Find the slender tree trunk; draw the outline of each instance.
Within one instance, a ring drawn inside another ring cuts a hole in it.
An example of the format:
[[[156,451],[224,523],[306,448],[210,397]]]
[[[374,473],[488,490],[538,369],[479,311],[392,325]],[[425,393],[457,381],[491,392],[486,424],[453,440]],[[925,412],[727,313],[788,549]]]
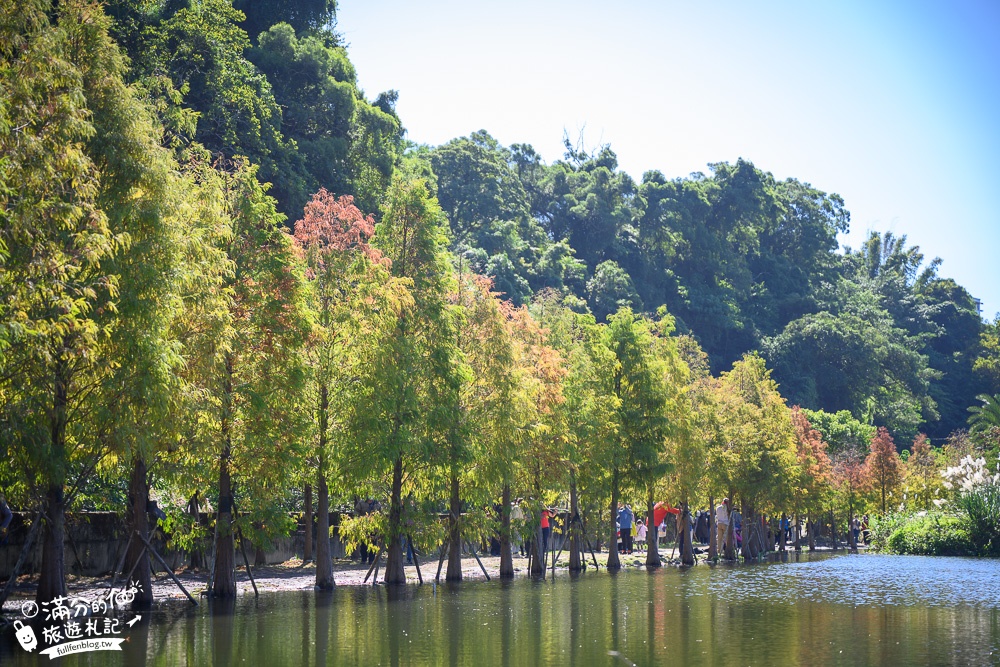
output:
[[[217,536],[215,548],[216,552],[214,568],[213,595],[220,598],[235,598],[237,593],[235,577],[235,549],[232,526],[232,492],[229,466],[231,454],[231,413],[233,385],[232,381],[233,369],[231,356],[226,356],[226,371],[223,398],[223,411],[221,427],[221,433],[224,445],[220,458],[219,487],[219,509],[217,515]]]
[[[810,517],[807,521],[807,531],[808,547],[810,552],[814,551],[816,550],[815,535],[815,522],[810,515]]]
[[[681,522],[682,524],[683,540],[680,554],[682,564],[688,566],[693,566],[695,562],[694,557],[691,537],[690,518],[689,506],[686,500],[682,506]]]
[[[330,543],[329,508],[329,493],[325,473],[325,457],[321,456],[320,470],[317,479],[318,502],[317,517],[316,568],[316,587],[322,590],[331,590],[335,585],[333,574]]]
[[[849,506],[848,521],[847,531],[848,539],[847,538],[849,553],[858,553],[857,544],[854,535],[854,516],[853,502],[851,502]]]
[[[329,507],[329,492],[326,478],[328,411],[328,389],[325,383],[320,385],[320,401],[318,414],[319,428],[318,457],[319,462],[317,479],[318,493],[318,515],[316,561],[316,587],[322,590],[331,590],[335,585],[333,574],[330,544]]]
[[[216,552],[214,571],[213,596],[221,598],[236,598],[237,591],[235,577],[235,548],[232,523],[232,493],[229,467],[230,449],[226,445],[220,458],[219,495],[219,509],[217,515],[217,529]]]
[[[568,571],[575,572],[582,570],[584,561],[581,557],[582,548],[581,529],[581,521],[579,517],[579,503],[577,489],[575,470],[571,469],[570,488],[570,516],[569,529],[570,551],[568,563]]]
[[[832,508],[830,512],[831,522],[832,551],[839,551],[839,546],[837,538],[837,533],[835,525],[835,520],[836,522],[834,511]]]
[[[715,513],[714,496],[710,495],[709,498],[709,546],[708,559],[713,562],[718,558],[717,530],[715,522]]]
[[[544,552],[542,544],[541,513],[542,508],[541,491],[541,468],[539,460],[536,457],[534,469],[534,485],[533,487],[539,513],[536,515],[533,511],[527,521],[532,522],[534,535],[532,542],[530,553],[530,563],[529,574],[533,576],[544,575],[545,569]]]
[[[189,565],[191,569],[203,569],[205,565],[201,541],[197,539],[193,545],[190,554]],[[199,490],[196,490],[189,501],[188,506],[188,512],[192,516],[195,525],[200,525],[200,511]]]
[[[658,526],[653,526],[654,508],[655,503],[654,486],[651,482],[647,489],[647,552],[645,565],[648,567],[662,567],[662,561],[659,553],[658,544]]]
[[[514,572],[511,545],[511,489],[509,483],[504,483],[502,491],[501,512],[500,551],[500,569],[499,574],[500,578],[514,578]]]
[[[609,540],[609,554],[607,564],[607,569],[618,569],[621,567],[617,544],[617,538],[616,534],[617,528],[616,523],[617,519],[619,492],[619,472],[616,466],[612,471],[612,483],[610,507]]]
[[[303,559],[305,563],[313,560],[313,512],[312,489],[312,484],[307,482],[304,487],[304,555]]]
[[[404,585],[406,581],[403,560],[401,536],[402,522],[402,490],[403,462],[402,455],[398,455],[394,463],[390,498],[388,554],[385,570],[385,583],[391,585]]]
[[[461,506],[459,481],[457,464],[453,463],[451,467],[450,476],[449,528],[449,546],[448,565],[446,575],[446,581],[452,581],[457,582],[462,580],[461,546],[461,531],[460,524]]]
[[[129,534],[136,533],[144,539],[149,539],[149,531],[147,507],[148,499],[147,469],[144,458],[140,455],[135,455],[130,478],[128,519],[127,523]],[[140,606],[149,606],[153,600],[150,561],[150,556],[142,540],[133,537],[130,543],[124,566],[126,574],[134,569],[133,579],[125,584],[126,586],[136,581],[138,590],[133,604]]]
[[[531,546],[530,559],[531,560],[529,573],[533,576],[544,575],[545,569],[545,554],[542,543],[543,535],[540,520],[540,514],[537,515],[533,514],[531,520],[534,521],[534,535]]]
[[[744,499],[741,504],[742,523],[741,534],[742,539],[741,546],[741,553],[745,561],[749,560],[757,555],[753,551],[753,545],[755,533],[753,519],[747,502]]]
[[[725,537],[725,542],[723,550],[724,556],[726,560],[735,560],[735,522],[733,516],[733,509],[736,504],[734,494],[731,488],[729,494],[730,503],[728,507],[729,517],[729,522],[727,526]]]
[[[254,544],[255,549],[254,560],[254,567],[263,567],[267,565],[267,559],[266,552],[262,544]]]
[[[35,601],[40,607],[43,602],[47,603],[56,597],[66,595],[64,548],[65,522],[64,491],[63,485],[51,484],[48,488],[46,496],[46,518],[44,525],[41,572]]]
[[[52,448],[51,459],[56,465],[57,471],[55,476],[50,478],[46,493],[44,528],[42,540],[42,562],[36,600],[39,607],[55,598],[66,594],[64,541],[65,536],[64,474],[60,469],[66,457],[65,434],[67,419],[69,371],[67,362],[61,360],[57,362],[54,377],[53,409],[50,421],[51,444]]]

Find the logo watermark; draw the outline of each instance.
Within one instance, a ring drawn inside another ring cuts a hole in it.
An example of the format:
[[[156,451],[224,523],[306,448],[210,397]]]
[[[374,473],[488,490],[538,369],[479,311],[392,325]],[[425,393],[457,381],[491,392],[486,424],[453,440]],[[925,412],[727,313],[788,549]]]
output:
[[[120,612],[132,603],[140,589],[137,581],[127,588],[110,590],[94,598],[59,596],[38,606],[34,601],[25,602],[21,608],[22,618],[14,621],[16,639],[24,651],[33,652],[40,644],[33,625],[41,625],[43,648],[38,655],[47,655],[51,659],[84,652],[114,650],[121,651],[121,644],[125,641],[124,632],[126,624],[129,629],[142,618],[136,614],[125,624],[112,614]]]

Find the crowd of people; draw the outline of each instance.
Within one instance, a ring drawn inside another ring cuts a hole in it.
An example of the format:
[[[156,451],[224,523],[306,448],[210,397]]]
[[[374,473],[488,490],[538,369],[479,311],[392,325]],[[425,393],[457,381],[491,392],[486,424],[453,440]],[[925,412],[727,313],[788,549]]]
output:
[[[743,518],[740,512],[732,507],[729,499],[725,498],[713,510],[697,510],[687,514],[687,526],[683,525],[683,511],[679,502],[677,507],[664,503],[657,503],[653,515],[638,516],[629,503],[619,503],[616,522],[617,532],[617,549],[621,555],[645,552],[652,540],[657,540],[658,549],[676,539],[680,531],[686,528],[691,545],[707,546],[710,542],[714,514],[714,527],[717,545],[723,545],[732,526],[732,546],[738,550],[742,547],[744,531]],[[518,498],[512,502],[510,511],[512,556],[529,559],[535,539],[540,539],[540,555],[546,559],[550,547],[555,548],[553,533],[557,517],[567,512],[553,507],[543,507],[536,522],[528,518],[536,514],[529,506],[534,501]],[[776,530],[772,531],[766,520],[762,517],[762,530],[776,546],[783,538],[786,543],[791,543],[798,526],[792,524],[788,516],[783,515],[778,522]],[[869,519],[866,515],[851,521],[850,528],[857,544],[868,544]],[[376,500],[358,501],[356,511],[360,514],[369,514],[381,509]],[[375,551],[361,545],[355,555],[360,554],[363,563],[374,560]],[[490,540],[490,553],[499,556],[499,535]],[[407,542],[404,549],[408,563],[412,557],[412,545]],[[496,509],[499,516],[499,505]]]

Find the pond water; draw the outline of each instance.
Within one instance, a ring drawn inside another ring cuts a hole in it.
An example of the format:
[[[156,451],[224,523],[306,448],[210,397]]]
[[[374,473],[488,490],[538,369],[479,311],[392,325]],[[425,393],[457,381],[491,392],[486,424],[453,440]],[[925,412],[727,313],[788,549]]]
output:
[[[651,572],[635,568],[610,575],[602,569],[571,577],[564,572],[544,581],[468,582],[455,586],[345,587],[328,594],[291,592],[241,598],[229,606],[165,604],[143,614],[143,620],[127,632],[123,652],[88,653],[55,659],[58,665],[430,665],[864,665],[1000,665],[1000,561],[890,556],[790,556],[786,562],[747,566],[698,566],[684,571],[669,567]],[[8,630],[0,648],[0,665],[54,664],[47,658],[22,652]]]

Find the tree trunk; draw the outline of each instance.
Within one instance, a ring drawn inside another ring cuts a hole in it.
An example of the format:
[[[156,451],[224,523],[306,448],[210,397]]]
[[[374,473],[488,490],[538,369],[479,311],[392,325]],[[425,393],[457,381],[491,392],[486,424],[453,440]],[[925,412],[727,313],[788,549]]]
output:
[[[56,465],[56,475],[50,477],[46,492],[44,530],[42,542],[42,562],[36,598],[39,607],[55,598],[66,594],[64,541],[65,537],[65,516],[64,479],[61,467],[66,458],[65,440],[70,372],[66,361],[61,359],[57,361],[54,377],[53,405],[50,420],[50,432],[52,451],[50,458]]]
[[[204,556],[202,549],[201,540],[196,540],[193,545],[190,554],[189,567],[192,569],[202,569],[205,567]],[[201,523],[200,518],[199,490],[196,490],[189,501],[188,506],[188,512],[193,518],[194,523],[197,527]]]
[[[654,508],[655,503],[654,488],[653,484],[649,484],[647,494],[647,552],[645,565],[648,567],[662,567],[662,561],[659,554],[658,545],[658,526],[653,526]]]
[[[509,483],[505,483],[502,490],[501,513],[500,550],[500,568],[499,575],[501,579],[514,577],[514,572],[511,547],[511,489]]]
[[[406,581],[403,560],[401,536],[402,522],[402,490],[403,462],[402,455],[398,455],[394,463],[391,489],[388,531],[388,554],[385,569],[385,583],[389,585],[404,585]]]
[[[801,519],[800,512],[796,508],[795,515],[795,521],[794,525],[795,527],[794,550],[797,552],[801,552]]]
[[[832,551],[839,551],[839,546],[837,538],[837,533],[835,525],[835,515],[833,510],[831,509],[830,513],[831,521]]]
[[[621,565],[618,550],[616,533],[617,529],[616,525],[618,509],[619,487],[619,471],[615,467],[612,472],[612,483],[610,507],[611,512],[609,528],[609,553],[607,565],[607,570],[620,569]]]
[[[741,553],[745,561],[755,558],[754,542],[755,532],[754,519],[748,503],[744,500],[741,504],[742,523],[741,534],[742,539],[741,548]]]
[[[857,545],[854,533],[854,525],[853,527],[854,517],[853,512],[850,512],[848,518],[849,518],[847,530],[849,553],[858,553]]]
[[[237,593],[235,577],[235,547],[232,526],[232,509],[233,501],[229,466],[231,454],[231,422],[232,418],[233,368],[232,356],[227,355],[225,362],[225,378],[223,396],[221,431],[223,442],[223,450],[220,456],[219,489],[219,509],[217,515],[217,536],[215,548],[216,553],[214,567],[213,596],[221,598],[235,598]]]
[[[216,554],[214,568],[213,596],[221,598],[236,598],[237,591],[235,577],[235,548],[232,524],[232,493],[229,466],[230,449],[226,446],[220,459],[219,496],[219,509],[217,515],[217,525]]]
[[[262,544],[254,544],[255,548],[254,561],[253,567],[257,568],[267,566],[267,560],[266,553]]]
[[[568,563],[568,570],[571,572],[576,572],[584,569],[584,565],[585,559],[581,558],[582,547],[581,530],[581,523],[579,512],[579,504],[577,490],[575,471],[571,469],[570,488],[570,501],[569,544],[570,551]]]
[[[313,560],[313,515],[312,492],[312,484],[307,482],[304,487],[304,555],[303,559],[305,563]]]
[[[461,545],[461,529],[460,524],[461,508],[460,491],[457,464],[452,464],[450,475],[449,529],[449,542],[448,565],[446,573],[446,581],[458,582],[462,580]]]
[[[726,560],[735,560],[735,522],[733,518],[733,509],[735,506],[735,499],[733,491],[731,489],[728,496],[730,500],[728,508],[729,518],[729,522],[727,526],[725,537],[725,543],[723,549],[724,556]]]
[[[328,388],[324,382],[320,386],[320,398],[318,414],[319,428],[318,455],[318,473],[317,477],[318,493],[318,515],[316,561],[316,587],[322,590],[331,590],[335,585],[333,574],[330,544],[329,509],[329,492],[326,477],[326,462],[328,415]]]
[[[718,558],[717,530],[715,522],[715,513],[714,496],[710,495],[709,498],[709,544],[708,559],[713,562]]]
[[[815,521],[810,517],[807,521],[807,529],[808,547],[810,552],[814,551],[816,550],[815,535]]]
[[[124,573],[135,570],[132,580],[124,583],[127,587],[136,581],[138,590],[133,603],[140,606],[149,606],[153,600],[150,561],[150,556],[143,542],[149,538],[149,531],[147,507],[148,499],[147,468],[142,455],[135,455],[130,477],[129,500],[129,507],[127,515],[127,524],[130,536],[135,532],[144,539],[133,538],[130,543],[124,566]]]
[[[691,529],[689,507],[686,501],[682,504],[681,525],[683,536],[682,546],[680,552],[682,564],[688,566],[694,566],[694,557],[691,536]]]
[[[66,596],[65,575],[65,561],[64,546],[65,524],[64,490],[61,484],[53,484],[48,487],[46,498],[46,518],[44,525],[41,572],[36,597],[36,604],[48,603],[58,596]]]
[[[539,514],[532,513],[530,521],[534,521],[534,536],[532,542],[530,556],[530,565],[529,574],[533,576],[544,575],[545,569],[544,551],[543,550],[542,539],[543,537]]]
[[[318,503],[317,516],[316,565],[316,587],[322,590],[331,590],[335,585],[333,574],[330,541],[329,510],[329,493],[325,475],[325,458],[321,456],[320,472],[317,477]]]

